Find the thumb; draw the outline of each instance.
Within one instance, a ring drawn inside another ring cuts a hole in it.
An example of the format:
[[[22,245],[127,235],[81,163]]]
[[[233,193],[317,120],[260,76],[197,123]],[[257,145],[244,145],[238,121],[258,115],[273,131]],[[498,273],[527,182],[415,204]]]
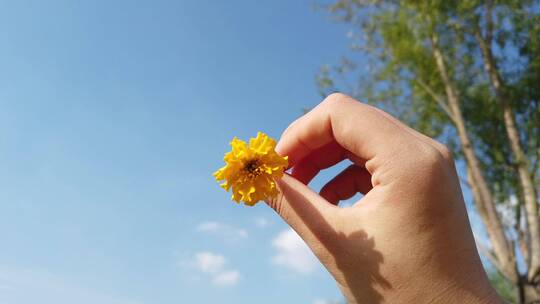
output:
[[[307,186],[288,174],[284,174],[282,178],[276,181],[279,193],[275,198],[267,199],[266,203],[278,213],[304,240],[315,252],[315,247],[320,247],[320,244],[325,244],[335,238],[336,230],[332,223],[336,223],[336,218],[339,208],[327,201]]]

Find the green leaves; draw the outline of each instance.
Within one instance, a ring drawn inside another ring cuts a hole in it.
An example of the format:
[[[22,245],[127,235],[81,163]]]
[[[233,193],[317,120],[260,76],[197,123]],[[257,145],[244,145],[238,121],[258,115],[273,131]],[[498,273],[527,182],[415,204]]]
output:
[[[509,146],[501,104],[497,99],[484,62],[479,42],[484,40],[493,54],[494,65],[504,84],[502,92],[508,97],[514,114],[521,144],[530,165],[529,170],[539,190],[540,183],[540,0],[504,0],[482,1],[474,0],[452,1],[439,0],[425,1],[383,1],[339,0],[327,6],[328,12],[338,20],[351,25],[351,51],[346,60],[333,66],[324,66],[317,78],[321,94],[338,90],[346,92],[358,99],[370,102],[397,116],[418,130],[447,144],[458,159],[462,156],[462,148],[456,129],[454,113],[456,109],[450,109],[447,98],[449,87],[457,93],[458,107],[472,143],[472,149],[480,161],[483,174],[495,199],[498,204],[508,204],[511,197],[519,201],[514,212],[519,223],[522,191],[513,154]],[[434,50],[434,45],[439,50],[446,69],[447,79],[442,76]],[[518,224],[514,227],[506,226],[510,238],[524,228]],[[358,62],[361,69],[350,68],[352,62]]]
[[[432,53],[431,37],[436,37],[445,60],[449,75],[460,95],[462,111],[474,139],[475,150],[479,153],[491,186],[501,201],[516,193],[513,168],[502,122],[501,110],[494,97],[485,72],[480,51],[472,31],[478,28],[486,35],[492,30],[492,44],[503,77],[508,78],[509,88],[521,132],[521,136],[532,163],[539,163],[538,148],[540,144],[540,39],[540,11],[538,1],[498,0],[489,8],[486,1],[465,0],[456,2],[439,0],[429,1],[366,1],[340,0],[328,6],[328,11],[342,21],[348,23],[357,34],[352,36],[351,43],[354,47],[347,61],[368,62],[368,72],[343,68],[343,63],[322,68],[317,80],[322,94],[337,90],[345,91],[362,100],[368,100],[400,117],[417,129],[454,147],[454,154],[461,154],[451,119],[437,98],[444,100],[446,93]],[[354,79],[353,84],[345,83],[343,79]],[[492,17],[488,17],[486,10],[492,10]]]

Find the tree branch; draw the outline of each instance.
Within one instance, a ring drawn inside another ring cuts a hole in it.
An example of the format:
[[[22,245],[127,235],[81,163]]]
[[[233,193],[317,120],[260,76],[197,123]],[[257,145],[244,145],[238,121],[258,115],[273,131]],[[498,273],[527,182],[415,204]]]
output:
[[[480,163],[470,139],[461,109],[459,95],[453,85],[452,80],[447,70],[445,61],[441,50],[438,44],[439,42],[436,33],[432,33],[430,38],[432,46],[432,53],[442,81],[445,87],[448,103],[456,119],[456,127],[458,134],[460,140],[470,176],[469,180],[475,201],[478,207],[482,219],[484,223],[495,253],[501,266],[505,271],[503,272],[509,280],[515,283],[519,280],[519,275],[516,268],[515,252],[505,234],[499,215],[496,210],[493,195],[484,176]]]
[[[530,246],[526,238],[528,234],[528,227],[525,221],[524,227],[522,227],[521,213],[521,209],[523,204],[522,200],[519,198],[517,198],[518,203],[516,207],[515,218],[515,223],[514,230],[516,231],[518,244],[523,256],[526,265],[529,266],[530,264],[530,259],[529,250]]]
[[[494,254],[484,245],[479,241],[476,241],[476,243],[479,253],[489,260],[490,263],[502,274],[507,277],[511,277],[511,275],[506,272],[504,267],[502,267],[500,263]]]
[[[501,105],[503,113],[503,120],[507,135],[508,142],[514,159],[517,165],[519,181],[523,195],[525,211],[529,233],[528,238],[530,245],[530,265],[528,275],[528,281],[535,281],[540,280],[540,219],[536,191],[531,172],[529,172],[529,163],[520,141],[519,131],[511,101],[505,90],[506,86],[500,74],[490,45],[482,35],[479,27],[476,23],[475,27],[474,36],[478,43],[482,55],[485,71],[495,92],[495,96]]]
[[[454,124],[456,124],[456,120],[448,105],[441,96],[437,95],[424,81],[420,79],[416,79],[415,81],[433,98],[445,113],[451,119]]]
[[[488,45],[491,45],[492,41],[493,33],[493,2],[492,0],[488,0],[486,3],[485,17],[486,27],[486,36],[485,40]]]

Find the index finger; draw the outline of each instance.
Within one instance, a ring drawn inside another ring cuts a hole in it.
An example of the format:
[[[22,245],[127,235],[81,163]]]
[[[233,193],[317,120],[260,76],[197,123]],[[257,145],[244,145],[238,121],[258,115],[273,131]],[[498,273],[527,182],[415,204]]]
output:
[[[329,96],[321,103],[309,112],[294,122],[286,129],[276,147],[276,151],[281,155],[288,155],[290,167],[294,166],[301,160],[315,150],[335,140],[341,146],[362,159],[369,160],[377,156],[394,152],[410,135],[403,127],[399,121],[393,119],[376,108],[359,102],[343,94],[335,93]]]

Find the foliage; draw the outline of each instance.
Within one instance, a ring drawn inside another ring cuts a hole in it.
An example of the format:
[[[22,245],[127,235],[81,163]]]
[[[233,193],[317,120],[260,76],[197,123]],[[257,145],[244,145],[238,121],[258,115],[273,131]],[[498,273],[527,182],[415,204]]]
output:
[[[540,0],[454,1],[435,0],[425,1],[338,0],[319,6],[326,10],[332,18],[350,25],[350,54],[335,65],[324,65],[316,79],[321,93],[325,95],[333,91],[344,91],[358,99],[370,102],[392,113],[420,131],[441,141],[449,146],[458,160],[464,160],[464,147],[456,126],[455,110],[448,108],[448,88],[457,92],[463,122],[471,139],[472,149],[478,158],[485,178],[497,204],[512,211],[510,219],[502,219],[508,240],[518,245],[520,234],[528,242],[523,213],[523,188],[517,172],[518,164],[507,139],[499,92],[494,89],[478,39],[477,32],[488,44],[504,86],[501,91],[510,101],[519,135],[521,147],[527,159],[527,169],[538,190],[540,183]],[[441,50],[449,79],[444,79],[433,52],[436,47]],[[502,290],[505,285],[499,274],[491,277]]]
[[[353,1],[341,0],[326,7],[336,18],[353,25],[351,44],[352,56],[333,67],[325,66],[316,78],[321,92],[325,95],[332,91],[345,90],[356,98],[374,103],[392,112],[426,134],[438,138],[452,147],[455,155],[461,156],[461,150],[448,117],[425,88],[428,87],[440,96],[445,94],[430,48],[429,35],[432,30],[439,35],[452,78],[458,87],[467,124],[470,128],[491,185],[501,202],[516,193],[511,157],[504,134],[500,106],[495,102],[486,76],[483,71],[482,59],[473,37],[453,29],[461,21],[479,17],[474,13],[482,5],[482,1],[404,1]],[[510,88],[520,128],[523,142],[527,143],[527,153],[533,163],[538,167],[540,130],[540,38],[540,14],[529,9],[540,5],[531,1],[500,1],[494,43],[499,51],[498,59],[505,77],[512,80]],[[367,72],[357,70],[356,66],[367,66]],[[363,63],[354,65],[356,58]]]
[[[499,272],[495,270],[488,272],[488,276],[491,283],[498,292],[501,297],[506,301],[510,303],[515,303],[516,301],[515,291],[515,287]]]

